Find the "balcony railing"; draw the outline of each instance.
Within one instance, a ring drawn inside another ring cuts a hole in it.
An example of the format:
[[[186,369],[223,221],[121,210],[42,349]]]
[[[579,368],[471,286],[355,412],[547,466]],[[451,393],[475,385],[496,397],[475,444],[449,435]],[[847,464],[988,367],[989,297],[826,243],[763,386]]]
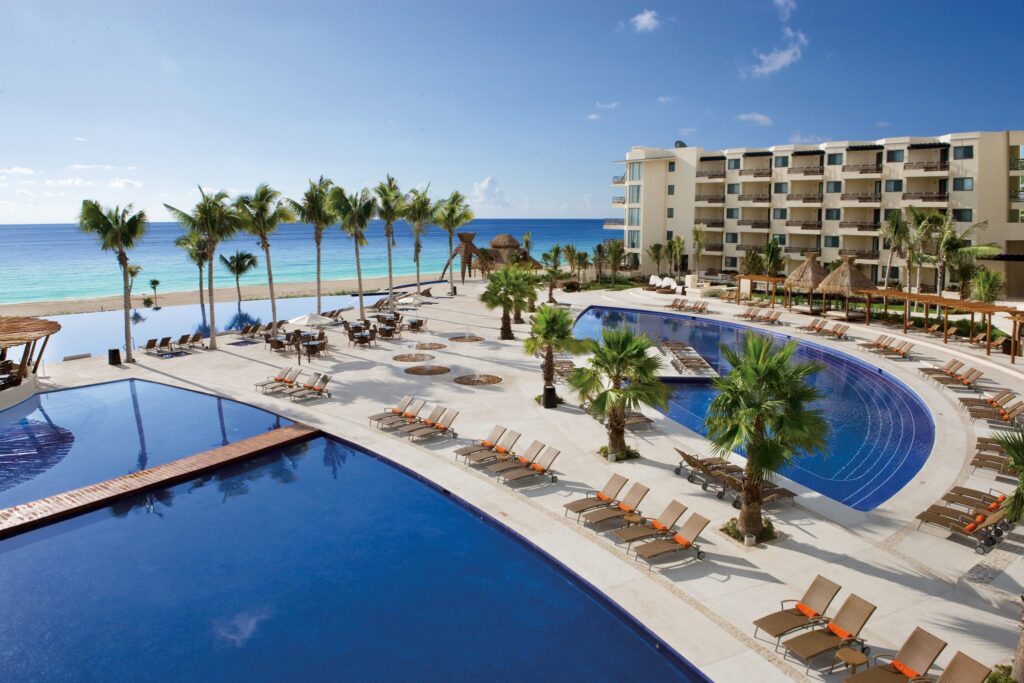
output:
[[[799,201],[805,203],[818,203],[822,202],[823,198],[822,194],[806,193],[791,193],[786,195],[787,201]]]
[[[1011,202],[1024,202],[1024,191],[1020,190],[1011,190],[1009,194],[1009,198]]]
[[[806,166],[804,167],[790,167],[788,171],[790,174],[799,175],[822,175],[824,172],[824,166]]]
[[[839,226],[842,229],[855,229],[859,231],[877,231],[879,228],[879,222],[867,221],[845,220],[846,221],[840,221]]]
[[[949,198],[948,193],[928,192],[905,192],[901,195],[903,200],[913,200],[925,202],[947,202]]]
[[[917,161],[915,162],[905,162],[903,166],[905,170],[942,171],[947,171],[949,168],[949,161]]]
[[[844,201],[855,201],[863,203],[876,203],[881,201],[881,194],[877,193],[842,193],[840,199]]]
[[[725,178],[726,174],[725,169],[704,169],[696,171],[696,178]]]
[[[877,259],[879,256],[879,251],[875,250],[861,250],[857,249],[841,248],[838,252],[840,256],[851,256],[862,259]]]
[[[695,196],[695,201],[701,202],[718,203],[724,203],[725,199],[724,195],[719,195],[699,194]]]
[[[618,175],[612,177],[612,185],[624,185],[626,177],[625,175]]]
[[[724,228],[725,224],[724,219],[715,218],[711,219],[707,219],[699,217],[695,218],[695,223],[704,225],[707,228]]]
[[[626,205],[626,198],[623,196],[616,196],[618,197],[613,197],[611,201],[612,205]]]
[[[785,253],[808,254],[820,254],[821,252],[820,248],[811,246],[812,247],[804,246],[786,246],[784,249]]]
[[[741,219],[736,222],[740,226],[750,227],[756,229],[770,229],[770,221],[766,219]]]
[[[759,244],[744,244],[736,244],[736,249],[740,251],[749,252],[759,252],[764,249],[765,245]]]
[[[758,168],[756,169],[744,169],[740,170],[739,175],[742,176],[765,177],[771,177],[772,172],[770,168]]]
[[[617,218],[609,218],[604,220],[603,225],[606,226],[625,226],[625,220]]]
[[[842,172],[851,172],[865,174],[879,174],[882,170],[882,166],[879,164],[846,164],[842,166]]]
[[[1024,159],[1010,159],[1009,162],[1009,170],[1013,171],[1017,171],[1024,170]]]
[[[737,197],[739,201],[754,202],[770,202],[770,195],[766,194],[741,194]]]
[[[704,245],[704,252],[719,252],[723,251],[724,247],[723,243],[712,243]]]
[[[821,222],[817,220],[809,220],[791,219],[786,221],[785,225],[788,227],[797,227],[801,229],[814,230],[821,229]]]

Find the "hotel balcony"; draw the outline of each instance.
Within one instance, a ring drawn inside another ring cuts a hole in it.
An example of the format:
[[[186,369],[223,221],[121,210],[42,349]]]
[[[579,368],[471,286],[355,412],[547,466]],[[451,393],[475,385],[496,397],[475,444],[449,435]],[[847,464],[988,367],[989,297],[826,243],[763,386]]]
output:
[[[738,219],[737,225],[754,229],[770,229],[770,221],[767,219]]]
[[[875,250],[868,250],[844,248],[838,249],[839,256],[851,256],[855,258],[855,260],[877,260],[879,257],[879,251]]]
[[[627,176],[623,175],[612,176],[612,180],[611,184],[614,186],[620,186],[625,184],[626,177]]]
[[[740,176],[751,176],[757,178],[770,178],[772,174],[772,170],[770,166],[763,168],[756,168],[742,169],[738,172]]]
[[[1009,171],[1013,172],[1017,172],[1024,171],[1024,159],[1009,159]]]
[[[839,222],[839,227],[841,231],[847,231],[851,234],[875,232],[879,230],[879,223],[875,221],[843,220]]]
[[[697,194],[694,198],[695,202],[723,204],[725,200],[725,195],[705,194]]]
[[[738,251],[749,252],[760,252],[764,250],[765,246],[764,244],[755,244],[742,243],[734,245]]]
[[[860,163],[858,164],[844,164],[842,167],[842,173],[845,175],[858,176],[860,177],[878,175],[882,174],[882,165],[874,163]]]
[[[622,229],[625,225],[625,220],[623,219],[608,218],[604,220],[603,224],[603,228],[608,229]]]
[[[705,245],[703,249],[704,253],[719,253],[723,251],[724,247],[723,243],[710,243]]]
[[[706,229],[717,230],[724,229],[725,225],[724,219],[720,218],[703,218],[698,216],[694,219],[694,223],[703,225]]]
[[[817,166],[795,166],[789,167],[788,172],[790,175],[813,176],[821,176],[824,172],[824,166],[819,165]]]
[[[626,198],[623,196],[618,196],[612,198],[611,202],[613,206],[622,206],[626,204]]]
[[[696,176],[698,179],[715,181],[718,180],[724,180],[726,176],[726,172],[724,168],[719,169],[700,169],[696,171]]]
[[[738,195],[738,201],[742,202],[759,203],[768,203],[770,200],[770,194],[750,193]]]
[[[903,200],[909,202],[915,202],[931,204],[941,204],[948,203],[949,197],[948,193],[930,192],[905,192],[901,195]]]
[[[823,195],[815,193],[790,193],[786,195],[786,201],[788,202],[806,204],[820,204],[823,200]]]
[[[879,203],[881,200],[881,194],[872,192],[852,193],[843,192],[840,196],[840,200],[843,202],[850,202],[862,204],[867,203]]]
[[[793,246],[788,246],[784,247],[784,252],[791,258],[801,259],[808,254],[820,255],[821,249],[815,246],[805,246],[795,245]]]
[[[1009,198],[1010,202],[1015,203],[1020,203],[1024,202],[1024,190],[1011,190],[1009,194]]]
[[[790,219],[785,221],[785,226],[788,228],[795,228],[802,231],[820,231],[822,227],[821,221],[814,219],[800,220],[802,219]]]
[[[929,160],[922,161],[908,161],[903,164],[904,175],[908,177],[915,176],[943,176],[948,175],[949,165],[949,161]]]

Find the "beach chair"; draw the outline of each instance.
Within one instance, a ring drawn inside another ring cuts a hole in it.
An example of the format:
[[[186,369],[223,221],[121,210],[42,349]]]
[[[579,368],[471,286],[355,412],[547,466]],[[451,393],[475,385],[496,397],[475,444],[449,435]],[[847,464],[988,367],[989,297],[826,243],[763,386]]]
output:
[[[374,422],[390,417],[400,416],[409,406],[413,399],[411,395],[406,395],[400,400],[396,406],[387,410],[371,415],[368,419],[371,424]]]
[[[179,350],[183,349],[188,345],[192,335],[186,334],[181,335],[177,341],[172,343],[172,347],[177,346]]]
[[[702,300],[689,310],[691,313],[702,314],[708,313],[709,302],[705,300]]]
[[[736,509],[740,509],[742,505],[741,497],[743,492],[744,482],[743,477],[735,473],[720,471],[715,473],[721,488],[715,495],[722,500],[728,490],[733,492],[732,506]],[[788,500],[794,505],[797,494],[791,490],[764,482],[761,489],[761,504],[765,507],[777,501]]]
[[[479,440],[475,440],[469,445],[461,447],[455,451],[456,457],[467,455],[472,453],[479,449],[490,450],[494,448],[507,430],[507,428],[501,425],[495,425],[485,438]]]
[[[158,353],[165,352],[169,352],[173,351],[172,344],[172,337],[165,337],[161,338],[157,345],[156,350]]]
[[[680,298],[676,298],[670,303],[665,305],[665,308],[676,310],[681,310],[682,305],[684,300]]]
[[[639,524],[630,525],[613,531],[612,534],[619,542],[626,543],[627,547],[638,541],[665,537],[673,535],[675,526],[679,519],[687,511],[687,506],[673,499],[656,519],[646,519]]]
[[[942,325],[940,324],[934,324],[920,330],[922,333],[932,335],[937,333],[941,329]]]
[[[1017,400],[1014,404],[995,410],[991,413],[979,411],[972,411],[969,416],[973,419],[983,419],[989,421],[999,422],[1011,424],[1017,420],[1024,412],[1024,401]]]
[[[983,521],[993,514],[1000,511],[1007,504],[1008,496],[996,490],[991,490],[987,492],[966,487],[954,486],[941,498],[948,506],[958,506],[965,509],[967,513],[974,516],[976,522]],[[1005,520],[997,524],[997,529],[1004,531],[1010,529],[1010,523]]]
[[[919,367],[918,371],[927,377],[942,376],[951,376],[963,368],[964,364],[963,362],[955,359],[951,359],[941,367],[933,365],[927,365]]]
[[[152,353],[156,351],[158,342],[157,339],[149,339],[145,344],[136,350],[141,350],[147,353]]]
[[[846,600],[833,619],[825,621],[822,628],[798,635],[782,643],[785,658],[792,655],[806,663],[806,672],[809,672],[811,661],[821,655],[834,652],[845,647],[858,647],[863,650],[864,642],[858,635],[877,607],[852,593]]]
[[[749,319],[758,314],[758,310],[753,307],[747,307],[743,312],[737,313],[734,317],[745,319]]]
[[[969,368],[962,374],[956,374],[949,376],[934,376],[933,380],[945,386],[955,386],[959,385],[963,386],[970,387],[984,376],[983,372],[973,368]]]
[[[998,511],[979,522],[975,517],[949,507],[938,505],[932,505],[926,510],[918,514],[919,527],[923,524],[936,527],[975,544],[975,553],[984,555],[1001,540],[1001,534],[995,534],[1005,515],[1005,510]]]
[[[840,589],[839,585],[819,575],[818,574],[800,599],[788,599],[780,601],[780,610],[764,616],[752,622],[755,627],[754,636],[756,637],[759,630],[776,639],[776,649],[782,637],[795,631],[816,625],[823,617]],[[794,603],[788,607],[787,603]]]
[[[294,401],[316,399],[314,398],[330,397],[331,394],[327,387],[333,377],[327,374],[322,374],[311,384],[305,385],[300,389],[294,392],[286,393],[289,399]]]
[[[488,466],[488,470],[493,473],[499,475],[503,472],[527,466],[533,463],[545,448],[545,444],[535,439],[526,450],[526,451],[519,455],[513,455],[498,462]]]
[[[908,683],[923,680],[939,655],[945,648],[947,643],[917,626],[900,649],[895,655],[880,654],[875,656],[875,666],[845,678],[843,683]]]
[[[424,399],[414,399],[401,414],[386,416],[376,420],[378,429],[386,429],[390,427],[396,427],[416,421],[417,416],[422,410],[426,402]]]
[[[991,394],[984,394],[979,397],[961,397],[959,400],[962,408],[977,407],[986,407],[999,408],[1005,405],[1016,396],[1012,390],[1004,388]]]
[[[992,672],[990,668],[976,661],[962,652],[958,651],[947,665],[935,683],[984,683]]]
[[[557,477],[552,471],[552,465],[560,453],[558,449],[548,446],[544,451],[536,460],[528,466],[510,470],[506,470],[500,473],[499,479],[503,480],[505,484],[510,484],[514,482],[520,482],[533,477],[540,476],[549,476],[551,483],[557,482]]]
[[[201,348],[206,348],[202,342],[203,338],[203,333],[199,331],[192,334],[187,343],[190,348],[194,348],[197,346]]]
[[[698,560],[704,560],[705,554],[695,542],[709,523],[708,519],[693,512],[677,533],[666,539],[661,539],[642,544],[633,549],[637,560],[643,559],[648,564],[648,568],[653,569],[653,560],[680,552],[694,550]]]
[[[435,405],[431,412],[425,418],[412,420],[408,424],[398,427],[394,432],[400,434],[409,434],[419,430],[425,426],[434,426],[443,415],[447,407],[440,405]]]
[[[288,396],[302,390],[316,385],[324,373],[316,372],[311,374],[311,375],[307,381],[300,381],[296,379],[292,386],[283,388],[282,395]]]
[[[627,478],[619,474],[614,474],[600,491],[595,490],[587,493],[585,497],[564,504],[565,516],[571,512],[577,514],[577,521],[583,513],[599,508],[609,507],[617,504],[616,498],[627,482]]]
[[[807,324],[796,327],[795,329],[803,331],[815,331],[822,323],[822,318],[815,318]]]
[[[915,346],[912,342],[907,341],[897,345],[887,348],[881,348],[876,350],[883,355],[891,356],[895,356],[906,359]]]
[[[850,326],[845,324],[840,324],[833,328],[831,331],[832,336],[837,339],[845,339]]]
[[[972,470],[972,474],[979,469],[990,471],[994,473],[998,476],[1012,477],[1016,477],[1017,473],[1007,456],[989,452],[978,451],[971,462]]]
[[[497,460],[505,456],[509,456],[513,453],[513,449],[515,445],[521,437],[520,432],[513,430],[506,430],[491,448],[480,448],[463,454],[466,463],[470,465],[481,465],[493,460]]]
[[[682,475],[685,471],[687,474],[687,479],[691,484],[696,482],[702,465],[708,467],[715,468],[728,466],[732,464],[726,459],[721,457],[699,458],[682,450],[675,446],[674,449],[681,456],[681,461],[674,471],[678,475]]]
[[[445,437],[454,438],[457,436],[456,432],[452,429],[452,425],[459,414],[459,411],[454,409],[447,409],[442,415],[435,424],[429,425],[425,422],[423,427],[419,430],[406,434],[411,440],[418,440],[430,438]]]
[[[275,375],[254,384],[254,390],[259,391],[280,384],[292,384],[300,372],[300,369],[292,366],[289,366],[282,369]]]
[[[594,525],[615,519],[621,519],[624,515],[637,513],[639,506],[649,491],[648,487],[638,483],[634,483],[623,499],[616,504],[587,512],[581,516],[584,524],[590,524]]]

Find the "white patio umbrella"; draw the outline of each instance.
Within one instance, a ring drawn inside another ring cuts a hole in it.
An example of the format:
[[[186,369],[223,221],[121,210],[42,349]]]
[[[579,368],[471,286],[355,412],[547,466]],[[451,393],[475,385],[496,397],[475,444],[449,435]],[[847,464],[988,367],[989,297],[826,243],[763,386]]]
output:
[[[292,325],[310,327],[331,324],[335,322],[330,318],[313,313],[308,313],[289,320],[288,323]]]

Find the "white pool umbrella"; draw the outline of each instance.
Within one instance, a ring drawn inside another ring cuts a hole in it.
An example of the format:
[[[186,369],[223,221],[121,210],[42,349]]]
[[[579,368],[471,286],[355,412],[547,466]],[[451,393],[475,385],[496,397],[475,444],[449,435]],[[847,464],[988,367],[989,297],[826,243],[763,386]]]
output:
[[[308,313],[289,320],[289,324],[300,326],[305,326],[310,327],[315,326],[332,324],[334,321],[330,318],[313,313]]]

